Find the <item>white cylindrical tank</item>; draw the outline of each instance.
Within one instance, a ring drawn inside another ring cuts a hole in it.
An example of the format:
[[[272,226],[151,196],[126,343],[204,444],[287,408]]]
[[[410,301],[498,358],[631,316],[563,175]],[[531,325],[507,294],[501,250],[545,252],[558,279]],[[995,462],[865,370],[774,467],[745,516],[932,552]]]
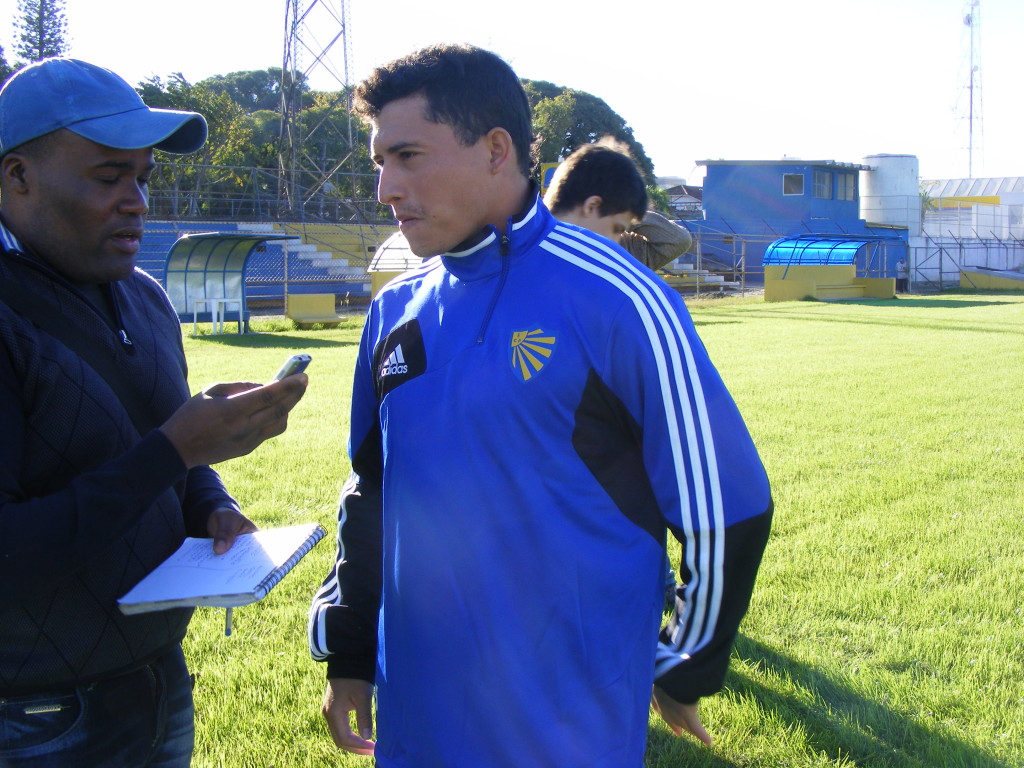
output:
[[[864,157],[862,161],[870,170],[860,172],[860,216],[868,223],[907,227],[909,236],[921,235],[922,212],[919,188],[919,165],[917,156],[898,154],[877,154]]]

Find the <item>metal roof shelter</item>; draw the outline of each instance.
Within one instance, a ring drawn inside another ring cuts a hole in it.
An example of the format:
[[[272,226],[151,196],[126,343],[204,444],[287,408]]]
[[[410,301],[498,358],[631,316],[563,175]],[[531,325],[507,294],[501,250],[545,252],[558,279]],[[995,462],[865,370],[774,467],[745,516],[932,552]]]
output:
[[[955,197],[1002,197],[1015,195],[1019,197],[1024,195],[1024,177],[1007,177],[963,178],[932,180],[922,180],[921,185],[932,199]]]
[[[858,254],[865,246],[875,244],[905,246],[905,241],[897,237],[871,236],[844,236],[798,235],[774,240],[767,248],[762,261],[762,265],[811,265],[815,266],[828,265],[856,265]]]
[[[396,231],[383,242],[376,250],[367,268],[371,278],[371,296],[376,296],[380,289],[393,277],[423,264],[425,260],[412,253],[408,243],[401,231]]]
[[[237,304],[236,315],[240,331],[248,329],[248,315],[246,311],[245,272],[249,257],[261,244],[269,241],[295,239],[288,235],[213,232],[186,234],[179,238],[169,250],[166,258],[165,289],[180,320],[193,319],[198,315],[213,317],[213,307],[218,306],[223,310],[221,317],[231,318],[230,304]],[[206,311],[198,312],[198,307],[205,307]]]
[[[408,242],[400,231],[396,231],[385,240],[376,250],[367,268],[367,272],[403,272],[421,265],[425,260],[421,257],[417,256],[411,252]]]

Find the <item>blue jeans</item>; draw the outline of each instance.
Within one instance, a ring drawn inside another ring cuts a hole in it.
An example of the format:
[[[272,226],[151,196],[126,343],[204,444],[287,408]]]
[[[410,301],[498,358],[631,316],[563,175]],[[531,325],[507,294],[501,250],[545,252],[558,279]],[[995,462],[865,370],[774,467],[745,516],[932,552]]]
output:
[[[186,768],[190,765],[194,742],[192,683],[179,646],[148,666],[131,673],[62,691],[0,699],[0,768],[67,768],[71,766],[102,768]]]

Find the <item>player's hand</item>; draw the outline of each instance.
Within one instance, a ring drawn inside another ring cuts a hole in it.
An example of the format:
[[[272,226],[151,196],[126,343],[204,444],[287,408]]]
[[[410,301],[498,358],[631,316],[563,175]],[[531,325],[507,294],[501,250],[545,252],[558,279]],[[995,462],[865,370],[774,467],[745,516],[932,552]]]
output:
[[[707,745],[711,745],[712,739],[701,723],[698,713],[698,704],[684,704],[677,701],[670,696],[661,688],[655,685],[653,690],[652,705],[673,731],[678,737],[685,730]]]
[[[329,679],[322,706],[322,713],[326,720],[334,742],[340,749],[358,754],[369,755],[374,754],[375,742],[371,739],[373,730],[372,699],[372,683],[357,679]],[[358,733],[353,731],[350,713],[354,712]]]

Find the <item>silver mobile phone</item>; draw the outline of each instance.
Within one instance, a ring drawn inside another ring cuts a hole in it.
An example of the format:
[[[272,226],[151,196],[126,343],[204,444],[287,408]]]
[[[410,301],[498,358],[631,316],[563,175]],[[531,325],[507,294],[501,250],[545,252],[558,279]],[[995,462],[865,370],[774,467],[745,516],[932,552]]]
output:
[[[274,377],[272,381],[278,381],[288,376],[304,371],[311,361],[311,356],[307,354],[297,354],[290,357],[284,364]]]

